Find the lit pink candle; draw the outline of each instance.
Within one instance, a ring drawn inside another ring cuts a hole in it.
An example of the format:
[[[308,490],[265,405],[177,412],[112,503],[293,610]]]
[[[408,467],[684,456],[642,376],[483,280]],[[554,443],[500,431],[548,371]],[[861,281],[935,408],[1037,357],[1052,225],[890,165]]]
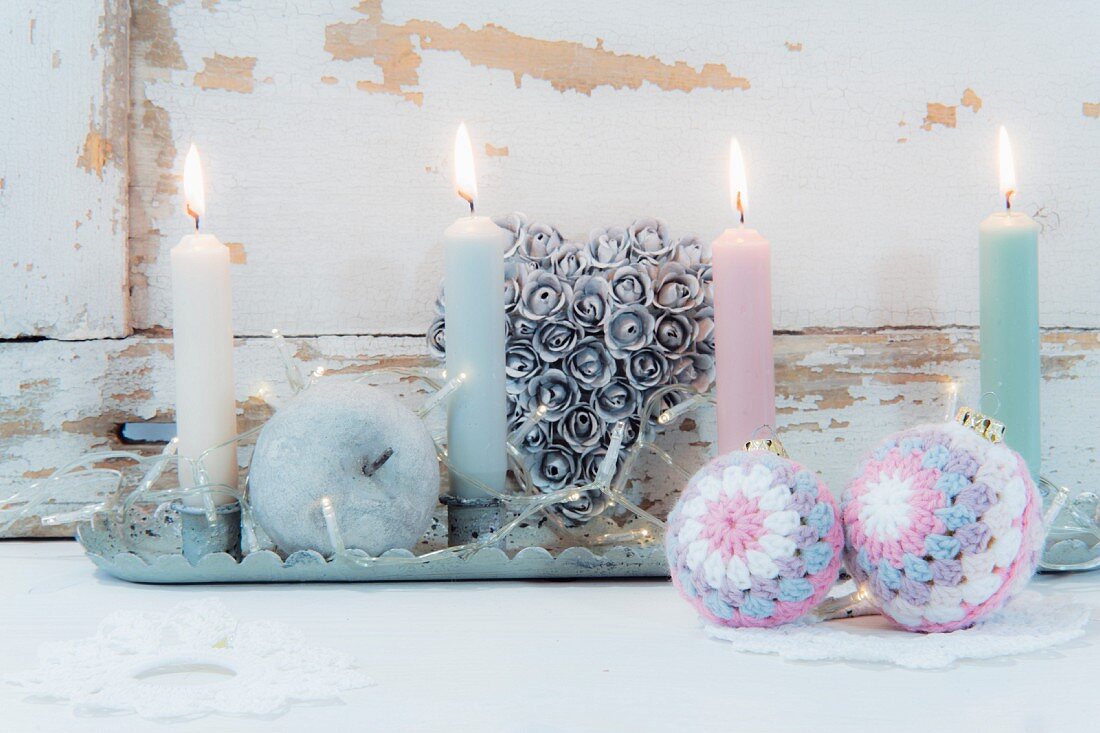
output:
[[[762,426],[776,426],[771,291],[770,243],[755,230],[744,227],[747,197],[743,159],[737,139],[731,139],[730,188],[731,201],[740,218],[740,227],[725,230],[712,244],[717,391],[718,444],[721,453],[737,450]]]

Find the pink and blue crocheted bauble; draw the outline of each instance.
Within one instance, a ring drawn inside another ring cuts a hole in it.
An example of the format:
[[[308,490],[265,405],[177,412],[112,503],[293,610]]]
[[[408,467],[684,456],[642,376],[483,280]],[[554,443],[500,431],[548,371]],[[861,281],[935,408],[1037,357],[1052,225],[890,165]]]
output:
[[[692,477],[669,517],[666,530],[666,552],[673,584],[705,620],[725,626],[771,627],[800,618],[822,600],[837,579],[842,558],[843,536],[836,503],[826,485],[813,473],[790,460],[765,451],[738,451],[716,458]]]
[[[995,444],[959,424],[947,423],[920,427],[888,437],[860,467],[845,491],[842,502],[848,571],[871,592],[882,612],[906,629],[922,631],[949,631],[967,627],[998,609],[1029,580],[1036,567],[1042,543],[1041,499],[1021,456],[1002,443]]]

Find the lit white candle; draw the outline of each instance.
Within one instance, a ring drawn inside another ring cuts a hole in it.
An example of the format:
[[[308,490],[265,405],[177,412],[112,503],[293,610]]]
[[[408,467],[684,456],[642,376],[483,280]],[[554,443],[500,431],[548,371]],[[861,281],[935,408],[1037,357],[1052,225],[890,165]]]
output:
[[[446,230],[444,242],[444,281],[446,316],[446,363],[448,376],[466,375],[462,386],[450,399],[448,410],[448,458],[455,469],[499,491],[504,489],[507,464],[505,443],[507,427],[505,368],[504,251],[511,238],[488,217],[475,215],[477,188],[472,148],[464,123],[457,132],[455,146],[455,173],[457,193],[469,203],[470,215],[460,218]],[[452,476],[452,493],[464,499],[485,498],[485,492],[457,476]]]
[[[185,160],[184,185],[187,213],[194,218],[196,232],[183,237],[171,251],[173,311],[174,357],[176,377],[176,417],[179,456],[196,460],[205,450],[230,440],[237,434],[233,368],[233,340],[229,250],[214,235],[199,233],[199,224],[205,210],[202,170],[197,150],[192,144]],[[207,455],[203,460],[208,482],[237,488],[236,444],[231,444]],[[180,462],[179,484],[184,487],[195,486],[200,480],[191,471],[187,462]],[[190,497],[184,502],[190,506],[201,506],[202,498]],[[228,503],[232,498],[217,497],[217,503]]]

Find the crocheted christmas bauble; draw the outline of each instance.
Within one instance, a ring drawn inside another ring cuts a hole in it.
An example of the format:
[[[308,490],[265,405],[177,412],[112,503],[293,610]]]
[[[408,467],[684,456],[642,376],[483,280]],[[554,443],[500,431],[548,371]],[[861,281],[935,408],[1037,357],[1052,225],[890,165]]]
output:
[[[666,551],[673,584],[707,621],[726,626],[770,627],[797,619],[819,603],[836,581],[842,559],[843,537],[837,506],[827,486],[815,474],[792,461],[766,451],[736,451],[714,459],[692,477],[667,520]]]
[[[890,436],[860,466],[844,493],[842,504],[848,571],[869,590],[884,614],[908,630],[949,631],[967,627],[999,608],[1028,581],[1036,567],[1043,538],[1040,497],[1023,458],[1004,444],[990,442],[972,430],[954,422],[920,427]]]

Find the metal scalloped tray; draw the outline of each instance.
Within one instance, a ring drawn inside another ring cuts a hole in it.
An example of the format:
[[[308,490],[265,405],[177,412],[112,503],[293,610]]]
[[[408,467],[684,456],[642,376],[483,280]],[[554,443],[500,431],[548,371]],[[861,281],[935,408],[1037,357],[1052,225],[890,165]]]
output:
[[[668,577],[668,571],[662,546],[658,543],[646,546],[617,546],[601,549],[574,547],[553,551],[540,547],[526,547],[512,554],[496,548],[483,549],[466,558],[442,558],[415,564],[407,560],[415,555],[407,550],[391,550],[369,566],[343,560],[328,560],[315,551],[300,551],[283,558],[273,551],[254,552],[239,560],[226,553],[209,554],[193,565],[180,554],[161,554],[145,559],[131,552],[114,552],[103,534],[84,523],[76,535],[89,557],[100,569],[117,578],[131,582],[165,584],[213,583],[425,581],[491,579]]]

